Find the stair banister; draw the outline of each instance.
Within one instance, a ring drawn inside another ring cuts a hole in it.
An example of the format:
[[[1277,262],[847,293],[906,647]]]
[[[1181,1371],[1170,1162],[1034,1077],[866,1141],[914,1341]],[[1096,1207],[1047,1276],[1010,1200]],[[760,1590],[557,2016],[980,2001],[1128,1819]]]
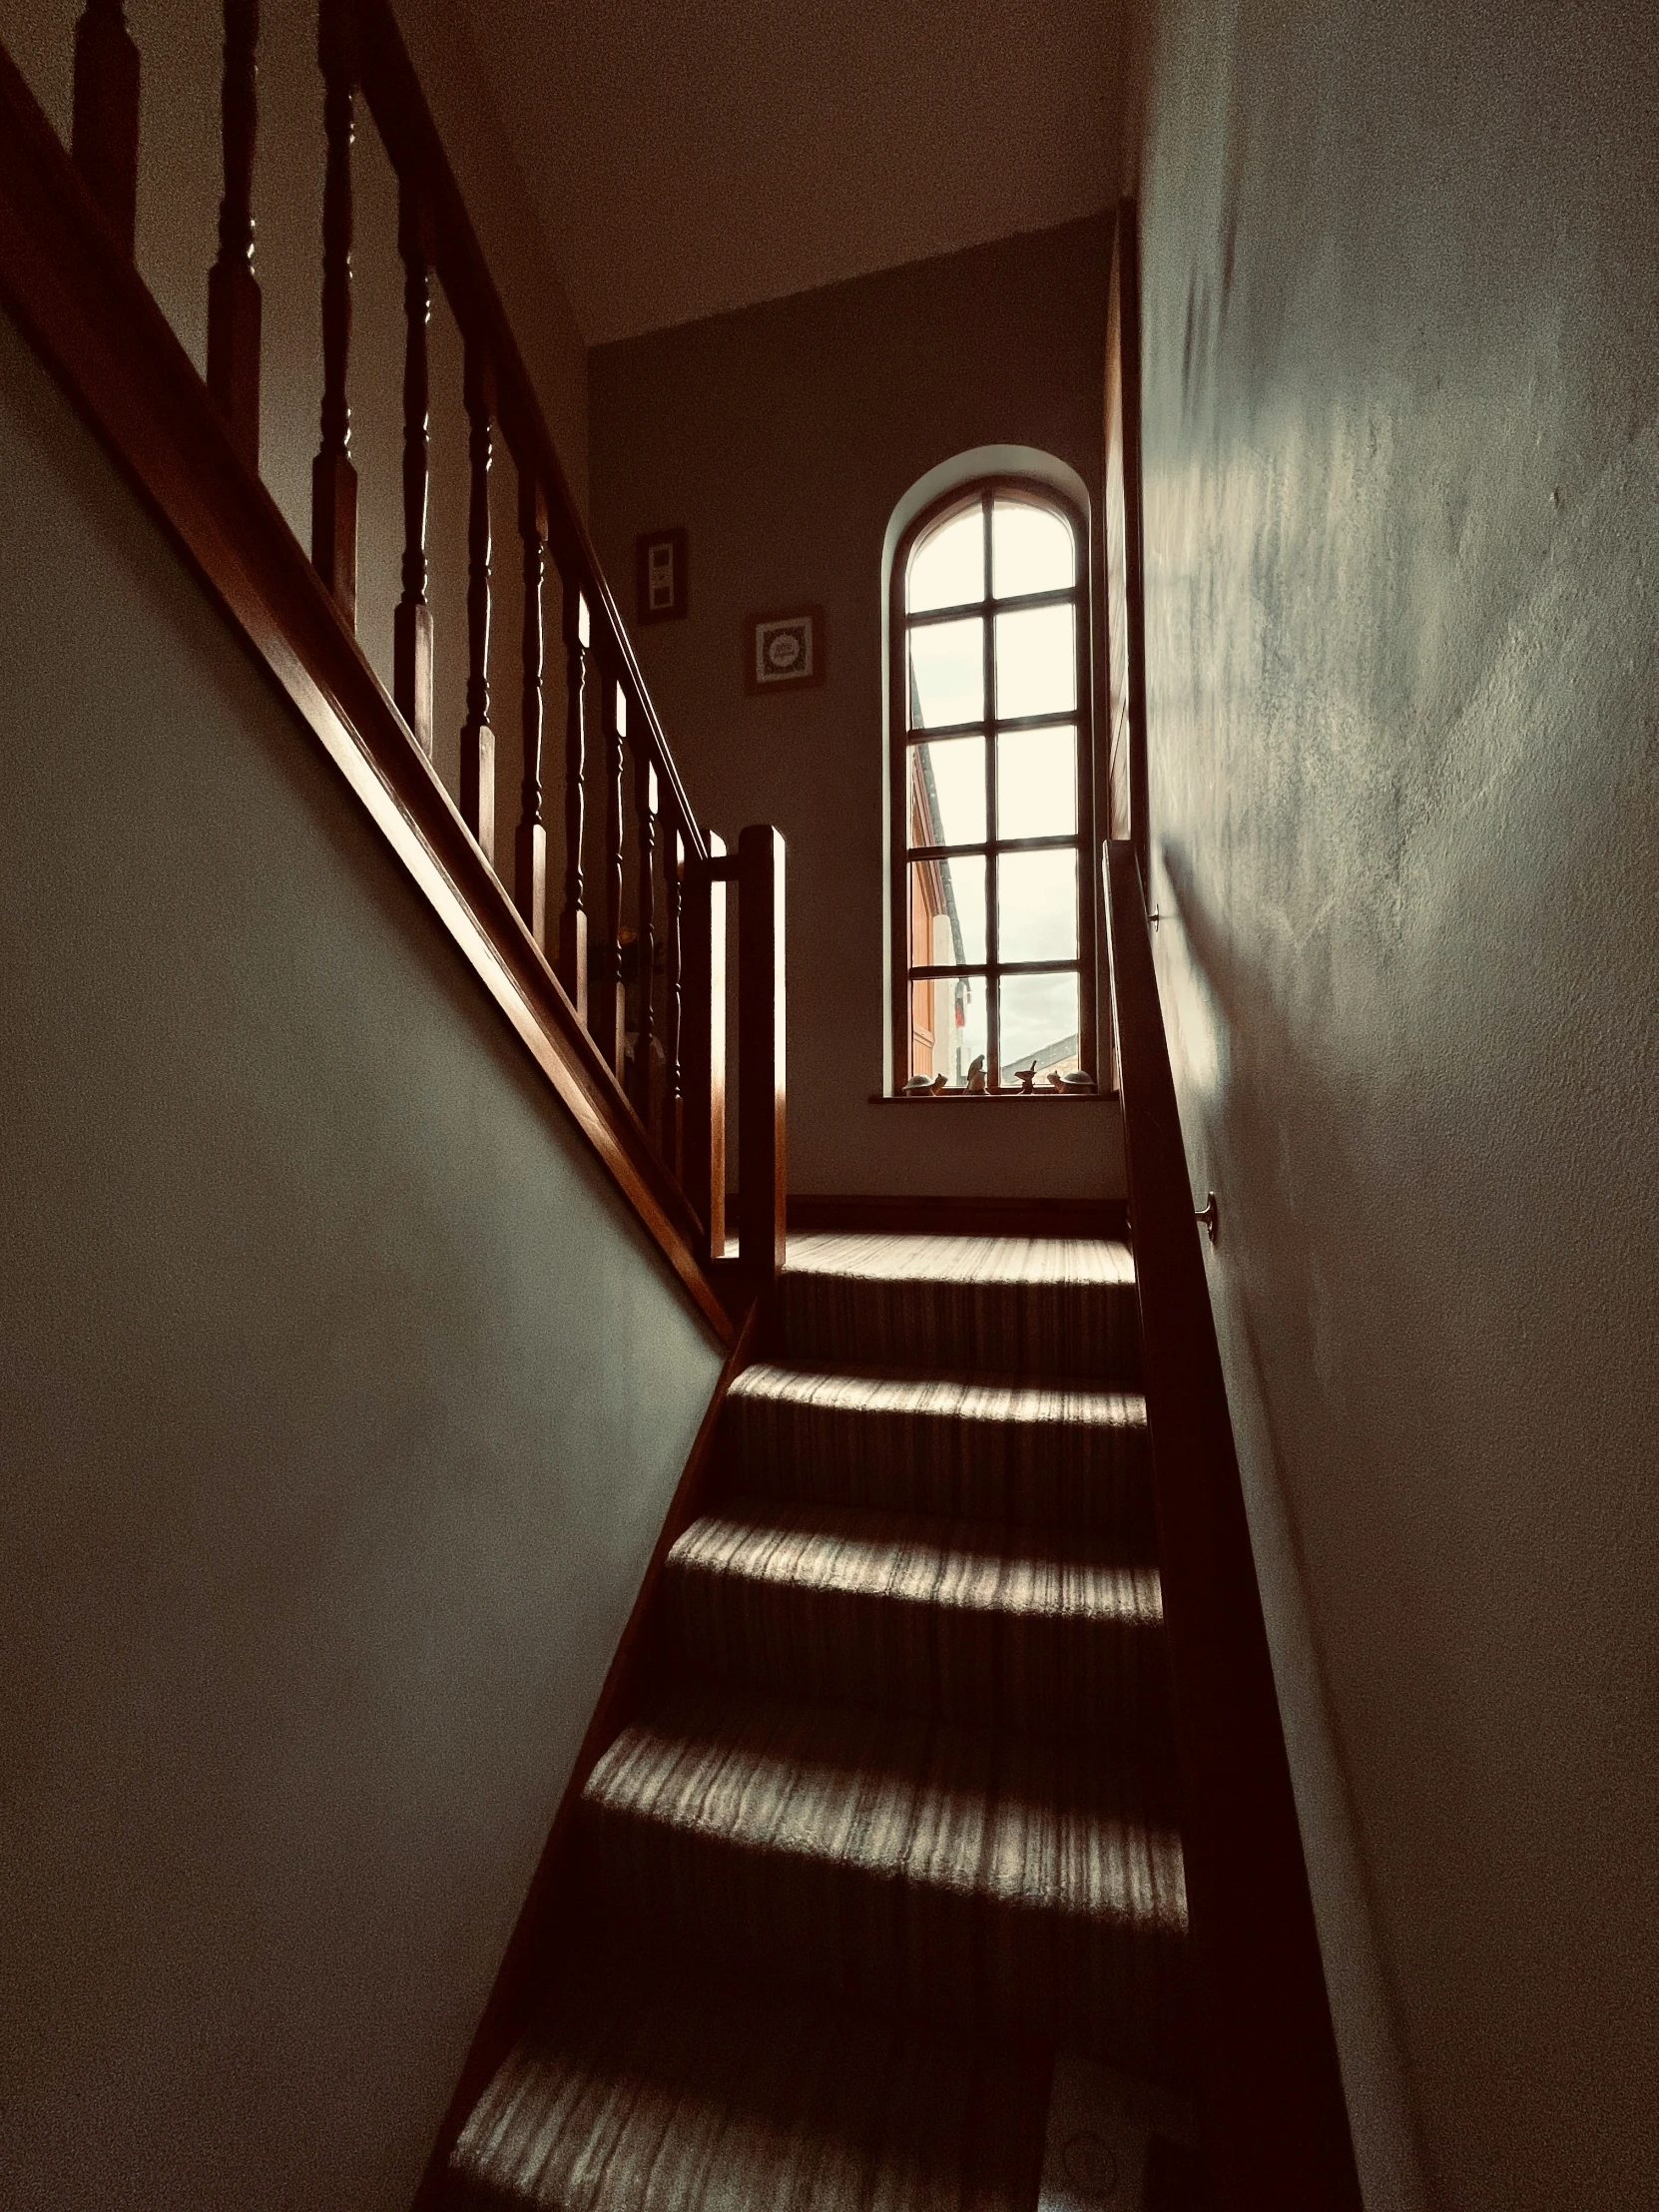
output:
[[[1104,849],[1110,958],[1145,1383],[1183,1800],[1182,1830],[1194,1950],[1204,2132],[1218,2208],[1238,2212],[1361,2212],[1360,2190],[1229,1410],[1166,1039],[1139,860],[1133,843],[1112,839]]]
[[[417,177],[432,215],[434,265],[463,333],[485,343],[495,369],[500,423],[509,448],[538,474],[548,499],[551,550],[562,571],[575,571],[591,608],[594,646],[609,652],[629,700],[630,730],[654,746],[663,793],[672,800],[696,854],[707,849],[620,615],[552,443],[530,378],[388,0],[323,0],[324,6],[350,5],[356,11],[359,73],[361,92],[398,177]]]
[[[724,888],[586,531],[387,0],[318,0],[316,43],[325,121],[318,293],[324,345],[308,561],[258,477],[261,297],[254,266],[259,0],[222,0],[224,189],[217,260],[209,272],[210,380],[199,376],[132,264],[142,67],[119,0],[87,0],[76,38],[74,154],[66,154],[5,50],[0,47],[0,295],[339,769],[722,1337],[749,1278],[711,1272],[725,1257]],[[404,301],[401,594],[392,620],[393,691],[386,693],[355,639],[358,478],[351,451],[353,140],[365,119],[378,131],[396,177]],[[463,338],[471,482],[466,633],[443,643],[468,665],[458,804],[431,769],[433,630],[428,585],[429,319],[433,276],[441,281]],[[751,1117],[766,1154],[749,1185],[771,1198],[749,1244],[775,1270],[783,1239],[782,842],[769,830],[768,888],[751,896],[752,928],[769,915],[768,986],[740,993],[740,1048],[773,1109]],[[498,595],[524,593],[521,721],[525,772],[513,817],[496,785],[487,645]],[[557,571],[563,606],[566,850],[554,886],[541,789],[548,744],[543,589],[549,564]],[[491,544],[488,483],[500,445],[514,466],[519,558]],[[584,874],[583,839],[603,823],[598,866]]]

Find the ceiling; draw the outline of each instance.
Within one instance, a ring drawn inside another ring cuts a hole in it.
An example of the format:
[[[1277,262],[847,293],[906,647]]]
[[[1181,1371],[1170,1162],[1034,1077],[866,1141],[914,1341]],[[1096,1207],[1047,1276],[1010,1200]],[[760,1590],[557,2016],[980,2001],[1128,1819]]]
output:
[[[597,344],[1096,212],[1114,197],[1117,127],[1111,95],[1118,49],[1116,0],[467,0],[475,43],[587,342]]]

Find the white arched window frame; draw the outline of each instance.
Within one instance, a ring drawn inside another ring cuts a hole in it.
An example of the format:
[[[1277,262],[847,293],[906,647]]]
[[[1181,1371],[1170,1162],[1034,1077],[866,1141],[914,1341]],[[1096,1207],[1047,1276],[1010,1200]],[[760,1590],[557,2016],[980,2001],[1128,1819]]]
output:
[[[922,486],[896,517],[888,548],[888,810],[891,1086],[928,1078],[958,1092],[981,1054],[991,1091],[1018,1091],[1025,1070],[1044,1094],[1050,1076],[1074,1068],[1098,1079],[1098,888],[1090,859],[1096,844],[1088,516],[1057,462],[1039,473],[1003,468]]]

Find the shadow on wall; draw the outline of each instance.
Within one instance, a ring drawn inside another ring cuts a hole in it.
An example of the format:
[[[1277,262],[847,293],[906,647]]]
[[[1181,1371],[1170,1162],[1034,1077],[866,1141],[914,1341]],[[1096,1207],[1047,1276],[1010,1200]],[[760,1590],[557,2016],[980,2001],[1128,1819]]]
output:
[[[1185,942],[1160,948],[1172,1025],[1198,1038],[1182,1094],[1225,1213],[1214,1286],[1264,1592],[1369,2203],[1417,2203],[1404,2079],[1421,2100],[1456,2046],[1463,2097],[1493,2094],[1489,2070],[1539,2109],[1538,2127],[1550,2134],[1597,2084],[1632,2067],[1653,2023],[1627,1957],[1646,1908],[1618,1871],[1640,1847],[1640,1691],[1627,1672],[1643,1638],[1638,1616],[1589,1598],[1601,1573],[1626,1583],[1643,1549],[1640,1512],[1618,1505],[1642,1378],[1613,1374],[1593,1315],[1624,1226],[1600,1218],[1571,1149],[1541,1143],[1532,1176],[1518,1184],[1470,1106],[1451,1132],[1415,1105],[1409,1041],[1378,1046],[1374,1083],[1313,1060],[1276,995],[1269,960],[1245,957],[1177,844],[1163,850]],[[1549,1985],[1553,2061],[1467,2037],[1484,2007],[1497,2035]],[[1388,2063],[1387,2015],[1403,2023],[1403,2069]],[[1378,2189],[1379,2158],[1402,2178],[1399,2188]]]
[[[1298,1349],[1279,1335],[1270,1354],[1247,1271],[1271,1248],[1269,1299],[1305,1316],[1319,1313],[1331,1264],[1314,1239],[1277,1234],[1276,1192],[1251,1177],[1250,1166],[1275,1155],[1273,1087],[1284,1082],[1305,1105],[1310,1142],[1296,1150],[1300,1166],[1325,1199],[1318,1212],[1293,1215],[1298,1223],[1332,1221],[1361,1204],[1361,1175],[1337,1134],[1349,1124],[1340,1100],[1303,1059],[1265,973],[1243,961],[1199,891],[1181,847],[1166,841],[1161,853],[1192,968],[1187,997],[1204,994],[1216,1039],[1212,1109],[1186,1139],[1202,1152],[1206,1179],[1228,1193],[1211,1275],[1255,1555],[1358,2158],[1370,2206],[1409,2212],[1426,2203],[1400,2047],[1398,2000],[1377,1944],[1379,1910],[1350,1776],[1334,1724],[1320,1634],[1312,1620],[1300,1505],[1289,1485],[1311,1422],[1322,1432],[1312,1464],[1326,1470],[1341,1462],[1342,1412],[1314,1388],[1312,1331]],[[1294,1404],[1295,1445],[1285,1435],[1287,1404]],[[1189,1002],[1184,1041],[1191,1048],[1195,1009]]]

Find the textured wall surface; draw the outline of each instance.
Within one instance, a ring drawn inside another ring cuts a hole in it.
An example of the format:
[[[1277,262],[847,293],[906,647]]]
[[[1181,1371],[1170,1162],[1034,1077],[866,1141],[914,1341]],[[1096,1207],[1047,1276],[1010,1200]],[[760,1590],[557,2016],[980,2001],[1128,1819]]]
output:
[[[682,524],[689,530],[690,616],[637,631],[639,656],[701,818],[729,836],[747,822],[776,821],[789,840],[790,1175],[798,1192],[1121,1194],[1121,1134],[1116,1107],[1033,1109],[879,1107],[886,980],[883,957],[882,544],[893,507],[924,473],[955,455],[989,443],[1021,444],[1061,459],[1092,489],[1101,481],[1106,232],[1095,220],[887,273],[593,351],[590,368],[593,522],[598,551],[632,612],[635,533]],[[827,682],[789,697],[749,698],[744,691],[745,616],[817,601],[826,608]]]
[[[1659,15],[1632,4],[1433,7],[1171,0],[1140,58],[1152,830],[1159,895],[1181,918],[1157,943],[1196,1187],[1221,1194],[1213,1273],[1371,2203],[1499,2209],[1651,2203],[1659,2170],[1659,1501],[1653,1479],[1659,1373],[1654,1325],[1659,833],[1654,542],[1659,513]]]
[[[400,2212],[409,2201],[720,1364],[718,1351],[513,1036],[322,755],[229,634],[5,321],[0,319],[0,958],[5,1129],[0,1187],[0,2202],[34,2208],[293,2206]]]

